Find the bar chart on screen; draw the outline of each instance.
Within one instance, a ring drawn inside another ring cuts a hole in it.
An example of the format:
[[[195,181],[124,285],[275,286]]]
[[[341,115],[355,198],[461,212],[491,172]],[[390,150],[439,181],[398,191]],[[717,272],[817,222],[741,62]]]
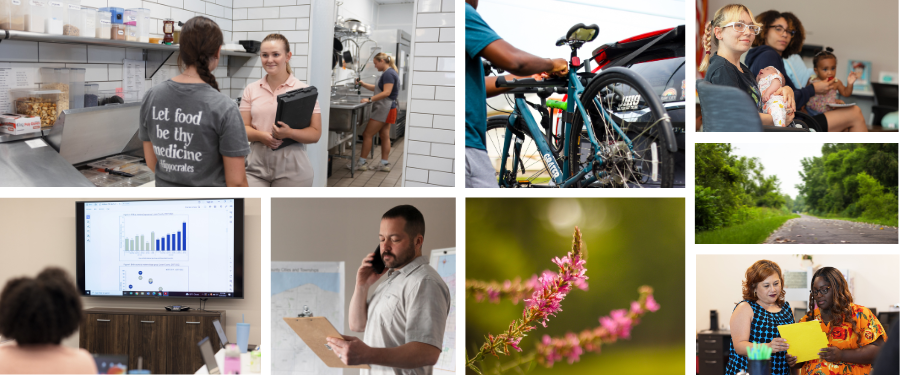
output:
[[[143,213],[139,214],[124,214],[119,217],[119,260],[189,260],[193,246],[190,242],[188,234],[189,220],[189,215],[183,215],[167,213]]]

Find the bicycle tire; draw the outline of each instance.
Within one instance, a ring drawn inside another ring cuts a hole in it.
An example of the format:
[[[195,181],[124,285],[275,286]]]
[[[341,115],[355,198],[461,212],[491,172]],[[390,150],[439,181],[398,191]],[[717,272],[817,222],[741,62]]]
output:
[[[521,158],[522,163],[513,170],[512,165],[514,157],[511,152],[507,159],[507,171],[512,175],[500,176],[500,159],[492,160],[498,180],[498,184],[502,187],[508,186],[515,187],[550,186],[551,182],[550,174],[538,151],[535,143],[528,132],[513,128],[514,136],[524,138]],[[490,116],[487,121],[486,136],[486,145],[489,156],[498,158],[506,152],[503,148],[508,119],[507,115]],[[517,172],[521,171],[523,165],[526,172],[519,178]]]
[[[671,122],[657,96],[646,81],[632,77],[633,73],[623,68],[611,68],[595,76],[588,84],[580,98],[591,120],[595,135],[602,149],[604,162],[599,168],[597,175],[601,177],[590,186],[605,187],[654,187],[671,188],[674,182],[674,155],[666,146],[668,138],[674,140]],[[586,164],[589,152],[583,152],[582,147],[590,148],[582,116],[576,113],[570,140],[569,159],[572,163],[570,174],[578,173]],[[593,99],[598,96],[603,107],[611,118],[632,141],[634,153],[628,153],[620,136],[601,115]],[[616,107],[628,98],[633,99],[634,95],[640,95],[639,100],[634,100],[634,109],[621,110],[622,106]],[[655,181],[653,171],[654,163],[656,167]],[[611,86],[613,94],[608,95]],[[607,95],[603,96],[605,87]]]

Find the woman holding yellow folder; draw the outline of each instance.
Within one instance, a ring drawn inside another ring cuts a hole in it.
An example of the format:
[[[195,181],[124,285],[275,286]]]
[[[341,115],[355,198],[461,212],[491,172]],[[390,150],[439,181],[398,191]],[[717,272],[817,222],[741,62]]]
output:
[[[818,306],[814,310],[810,310],[800,321],[802,322],[818,320],[829,341],[827,348],[822,348],[818,359],[802,363],[801,374],[808,375],[867,375],[872,371],[872,365],[887,337],[882,325],[870,310],[854,303],[846,281],[841,273],[833,267],[822,267],[813,274],[809,306]],[[799,367],[794,357],[788,356],[787,361],[792,368]]]
[[[784,281],[781,269],[775,262],[767,260],[759,260],[749,267],[746,271],[742,287],[743,301],[737,303],[730,320],[732,339],[729,343],[729,356],[725,375],[733,375],[748,368],[748,349],[754,343],[762,343],[772,349],[772,360],[771,369],[773,375],[789,375],[790,367],[786,359],[786,352],[790,345],[780,335],[776,326],[795,323],[790,304],[785,301]]]

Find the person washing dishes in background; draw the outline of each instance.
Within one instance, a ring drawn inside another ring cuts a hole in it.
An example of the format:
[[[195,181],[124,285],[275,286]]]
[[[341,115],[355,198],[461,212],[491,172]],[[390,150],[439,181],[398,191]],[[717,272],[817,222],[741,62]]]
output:
[[[293,75],[289,62],[292,56],[289,42],[283,35],[275,33],[265,37],[260,48],[260,58],[267,75],[261,79],[247,85],[244,90],[240,105],[240,114],[243,119],[251,151],[246,164],[249,185],[255,187],[308,187],[313,185],[314,172],[306,151],[306,144],[317,143],[321,136],[321,111],[317,100],[308,128],[293,129],[283,122],[275,123],[277,108],[277,96],[293,90],[308,87]],[[298,142],[279,149],[283,141],[288,138]]]
[[[6,339],[13,339],[16,343],[0,345],[0,374],[97,374],[97,369],[94,359],[86,350],[69,348],[60,344],[62,340],[77,331],[83,317],[82,303],[78,292],[70,277],[64,270],[57,268],[46,268],[35,278],[23,277],[10,280],[0,293],[0,334]]]
[[[397,67],[392,57],[384,53],[378,53],[373,58],[373,64],[378,71],[383,72],[375,85],[366,83],[357,78],[356,83],[369,90],[374,91],[375,95],[370,98],[361,100],[361,102],[373,103],[371,116],[363,134],[363,142],[360,159],[357,163],[357,170],[377,170],[388,172],[391,168],[388,160],[391,148],[390,139],[390,125],[396,123],[397,111],[397,99],[399,91],[399,76]],[[373,138],[376,133],[380,134],[381,146],[381,164],[377,166],[368,166],[365,157],[372,148]]]
[[[218,65],[223,35],[216,23],[207,18],[199,16],[190,19],[183,26],[179,47],[178,64],[183,73],[148,90],[143,99],[140,111],[139,137],[143,141],[144,155],[148,166],[156,175],[156,186],[247,186],[244,157],[250,153],[240,115],[233,101],[219,91],[217,82],[211,71]]]
[[[363,341],[353,336],[345,336],[341,339],[328,337],[327,341],[341,360],[347,365],[372,364],[369,374],[433,374],[432,366],[439,360],[445,326],[451,303],[450,290],[435,269],[430,266],[426,257],[422,256],[425,228],[424,218],[420,211],[411,205],[401,205],[391,209],[382,216],[379,235],[381,254],[386,268],[380,275],[374,272],[372,262],[375,254],[368,253],[357,272],[356,286],[350,302],[349,319],[349,329],[358,332],[365,332]],[[382,277],[387,277],[376,289],[371,298],[367,298],[370,287]]]

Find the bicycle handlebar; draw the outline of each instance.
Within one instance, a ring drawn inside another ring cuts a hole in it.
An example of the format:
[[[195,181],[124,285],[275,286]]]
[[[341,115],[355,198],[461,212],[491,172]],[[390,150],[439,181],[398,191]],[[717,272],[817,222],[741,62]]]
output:
[[[499,76],[496,81],[496,87],[500,88],[503,87],[551,87],[568,86],[568,79],[558,78],[539,80],[532,78],[511,78],[507,81],[506,76]]]

